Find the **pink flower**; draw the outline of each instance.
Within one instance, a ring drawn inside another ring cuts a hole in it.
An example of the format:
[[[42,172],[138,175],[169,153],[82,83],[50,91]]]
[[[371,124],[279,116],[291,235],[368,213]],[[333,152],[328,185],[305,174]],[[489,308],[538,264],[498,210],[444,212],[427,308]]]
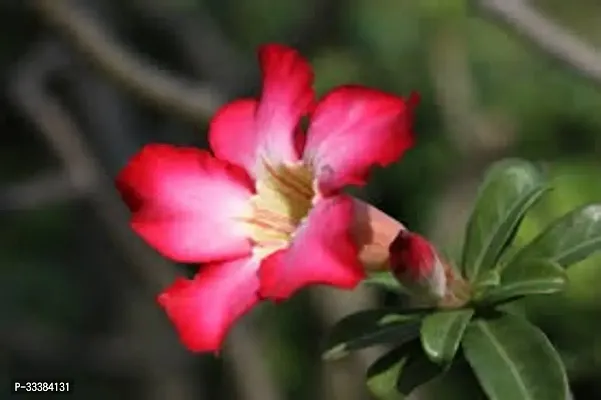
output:
[[[217,351],[232,323],[262,299],[283,300],[306,285],[325,284],[348,289],[355,287],[366,275],[361,263],[386,265],[387,251],[383,250],[402,226],[377,210],[342,193],[341,189],[347,185],[364,183],[372,165],[386,165],[398,159],[412,144],[410,129],[411,106],[399,97],[358,86],[345,86],[334,89],[315,104],[311,66],[294,50],[280,45],[267,45],[260,48],[259,55],[263,78],[261,99],[244,99],[231,102],[218,111],[210,125],[209,138],[214,157],[208,151],[157,144],[148,145],[132,159],[117,178],[117,185],[133,214],[131,225],[136,232],[163,255],[179,262],[204,264],[193,280],[180,278],[159,296],[158,300],[176,327],[184,344],[193,351]],[[311,116],[306,135],[299,127],[301,116]]]

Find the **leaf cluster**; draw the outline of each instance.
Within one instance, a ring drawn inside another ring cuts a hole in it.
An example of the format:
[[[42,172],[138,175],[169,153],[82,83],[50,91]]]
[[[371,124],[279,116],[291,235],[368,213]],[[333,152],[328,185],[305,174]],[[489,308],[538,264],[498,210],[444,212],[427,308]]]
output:
[[[524,316],[511,313],[505,305],[528,296],[553,294],[562,291],[568,283],[566,269],[601,249],[601,204],[589,204],[573,210],[554,221],[525,246],[516,249],[510,246],[526,213],[552,189],[546,176],[536,165],[521,159],[508,159],[494,164],[487,172],[467,225],[458,273],[469,288],[469,300],[460,306],[410,309],[387,308],[363,311],[344,318],[330,332],[323,358],[328,360],[340,358],[352,351],[375,345],[387,345],[393,348],[375,361],[367,371],[367,385],[375,396],[382,399],[402,399],[418,387],[445,373],[457,360],[467,360],[486,396],[493,400],[564,400],[569,392],[565,368],[557,351],[544,333]],[[367,283],[402,293],[402,288],[391,276],[381,274],[368,279]]]

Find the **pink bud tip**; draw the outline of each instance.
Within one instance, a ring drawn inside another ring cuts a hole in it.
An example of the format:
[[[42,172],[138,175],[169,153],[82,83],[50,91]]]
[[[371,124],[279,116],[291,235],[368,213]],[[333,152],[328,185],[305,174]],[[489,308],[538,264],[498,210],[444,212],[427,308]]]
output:
[[[389,247],[391,269],[396,278],[408,289],[414,293],[431,297],[440,298],[444,296],[446,289],[446,282],[445,269],[433,245],[423,237],[407,230],[403,230],[398,234]]]
[[[391,265],[394,273],[409,274],[415,279],[422,279],[428,277],[431,273],[432,269],[437,257],[433,247],[426,239],[419,235],[406,230],[402,230],[389,246]]]

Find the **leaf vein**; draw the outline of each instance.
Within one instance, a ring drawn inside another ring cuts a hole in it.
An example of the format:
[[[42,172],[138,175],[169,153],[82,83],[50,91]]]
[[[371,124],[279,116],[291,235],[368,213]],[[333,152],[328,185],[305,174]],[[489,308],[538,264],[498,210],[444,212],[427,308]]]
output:
[[[520,391],[524,395],[523,400],[531,400],[532,398],[525,384],[522,380],[519,372],[511,361],[511,359],[503,347],[499,342],[496,337],[484,323],[478,323],[484,335],[488,337],[501,358],[507,363],[509,370],[514,377],[518,385],[517,385]]]
[[[590,246],[591,247],[601,243],[601,237],[600,237],[598,238],[597,238],[582,242],[574,247],[561,253],[560,253],[553,258],[552,261],[562,264],[560,260],[561,260],[571,253],[575,253],[580,251],[581,250]]]
[[[493,233],[490,234],[486,241],[486,245],[482,247],[478,257],[477,257],[473,273],[474,278],[478,275],[482,266],[482,263],[490,249],[491,245],[495,240],[499,234],[501,226],[502,227],[506,219],[504,219],[501,223],[497,224]],[[513,215],[515,211],[519,209],[522,204],[527,204],[529,199],[541,189],[541,186],[538,186],[529,191],[527,195],[519,198],[514,201],[506,214],[506,215]],[[498,215],[500,213],[497,211]]]

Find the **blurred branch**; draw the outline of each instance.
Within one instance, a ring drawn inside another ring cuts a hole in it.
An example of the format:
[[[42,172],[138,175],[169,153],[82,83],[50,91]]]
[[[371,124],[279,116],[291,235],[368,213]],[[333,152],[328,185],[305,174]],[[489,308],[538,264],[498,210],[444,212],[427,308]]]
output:
[[[164,0],[135,0],[131,3],[139,13],[154,20],[156,24],[171,32],[176,39],[178,45],[194,69],[205,76],[219,88],[222,95],[228,99],[235,96],[244,95],[256,86],[251,83],[258,72],[254,64],[246,65],[244,57],[238,52],[221,30],[214,18],[205,9],[198,13],[196,6],[192,12],[190,8],[182,7]],[[345,9],[343,0],[314,0],[307,2],[310,17],[284,33],[283,41],[303,52],[309,52],[316,43],[323,43],[331,30],[336,28],[336,21]]]
[[[61,171],[56,172],[43,173],[26,181],[14,184],[5,188],[0,191],[0,212],[7,212],[34,209],[52,204],[80,198],[89,194],[92,188],[86,184],[84,187],[75,185],[68,175]]]
[[[129,158],[145,144],[147,138],[152,136],[147,128],[143,124],[142,112],[137,108],[132,98],[126,95],[120,87],[84,63],[78,57],[71,57],[71,65],[61,73],[61,86],[65,89],[61,92],[70,106],[70,112],[77,117],[81,130],[85,135],[90,147],[94,149],[98,157],[99,162],[110,176],[115,176]]]
[[[195,72],[197,76],[202,76],[219,88],[221,94],[228,99],[240,95],[247,89],[248,83],[256,80],[255,70],[246,66],[254,64],[254,60],[249,61],[235,48],[212,16],[203,8],[207,5],[199,4],[192,8],[161,0],[133,0],[130,5],[135,8],[136,14],[151,20],[153,24],[172,34],[177,47]]]
[[[500,149],[506,149],[513,139],[495,124],[490,123],[489,119],[478,104],[475,85],[470,68],[468,54],[461,29],[456,22],[442,22],[432,29],[429,50],[429,67],[434,85],[436,100],[442,114],[446,126],[449,131],[450,140],[462,157],[479,157],[488,159],[498,153]]]
[[[93,152],[82,139],[77,127],[60,104],[45,91],[47,76],[60,68],[64,68],[67,58],[64,54],[63,50],[57,43],[47,42],[34,48],[16,68],[10,89],[16,103],[34,123],[45,140],[64,166],[66,174],[74,187],[93,189],[89,197],[115,242],[128,256],[129,260],[136,268],[139,275],[146,283],[149,288],[157,291],[174,277],[173,270],[170,264],[140,241],[131,231],[126,223],[128,215],[111,181],[102,171]]]
[[[480,0],[476,2],[481,9],[491,16],[511,27],[519,34],[553,57],[571,68],[583,76],[601,84],[601,51],[575,37],[572,33],[556,24],[529,5],[527,0]]]
[[[460,21],[444,20],[436,23],[429,31],[431,36],[428,50],[430,74],[434,83],[436,102],[442,115],[448,136],[458,155],[457,159],[452,168],[447,171],[448,179],[433,214],[432,219],[435,225],[430,231],[433,241],[444,245],[456,242],[456,229],[465,223],[481,170],[487,165],[504,155],[511,147],[515,140],[514,132],[509,125],[480,106],[477,96],[477,90],[470,68],[468,51],[466,47],[464,29]]]
[[[242,62],[240,57],[220,34],[213,21],[207,15],[199,15],[192,19],[174,11],[169,12],[161,16],[163,21],[170,21],[170,25],[180,39],[180,43],[197,67],[208,73],[217,84],[219,92],[211,87],[199,86],[185,78],[153,66],[152,62],[126,48],[115,40],[100,22],[83,9],[79,9],[72,0],[32,0],[33,7],[44,20],[52,24],[69,37],[72,43],[96,65],[111,77],[142,98],[194,122],[206,120],[228,99],[247,90],[248,75],[254,71],[239,67]],[[313,11],[312,18],[291,32],[289,42],[303,51],[327,33],[342,8],[341,0],[324,0],[312,2]],[[145,8],[154,15],[170,6],[162,6],[151,0],[137,0],[137,6]]]
[[[70,38],[72,43],[98,67],[105,71],[108,75],[136,94],[160,107],[165,108],[182,116],[191,121],[196,122],[209,118],[224,101],[219,94],[207,87],[202,87],[154,66],[150,61],[144,60],[114,40],[101,24],[82,9],[78,9],[72,0],[32,0],[31,4],[42,18],[56,27]]]

